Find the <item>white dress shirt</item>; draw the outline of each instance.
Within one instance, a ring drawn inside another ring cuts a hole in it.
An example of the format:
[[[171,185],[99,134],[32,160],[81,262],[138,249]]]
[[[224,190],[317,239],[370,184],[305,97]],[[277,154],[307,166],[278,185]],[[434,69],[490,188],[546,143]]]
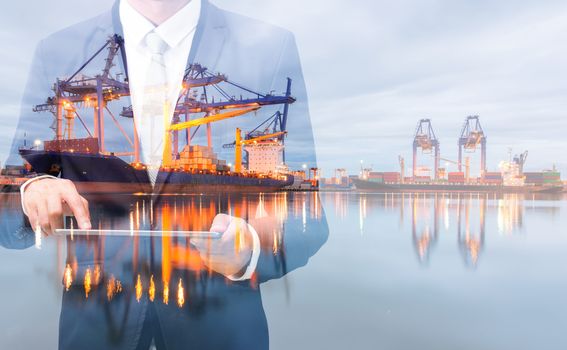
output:
[[[145,42],[146,36],[152,31],[158,35],[168,46],[164,56],[167,80],[169,88],[167,92],[167,101],[169,101],[169,115],[164,116],[167,121],[171,120],[182,86],[183,77],[201,10],[201,0],[192,0],[174,15],[158,26],[154,25],[130,5],[127,0],[121,0],[119,6],[119,14],[123,29],[128,67],[129,85],[135,123],[138,130],[142,130],[141,119],[135,116],[143,116],[145,81],[151,59],[151,53]],[[152,152],[149,145],[150,140],[140,137],[140,143],[143,153],[148,157]],[[155,136],[163,139],[163,134]],[[143,159],[148,164],[148,159]]]
[[[167,79],[169,88],[167,95],[171,105],[169,109],[171,116],[165,116],[167,120],[171,120],[180,93],[182,89],[182,82],[197,25],[199,20],[201,9],[201,0],[192,0],[174,15],[158,26],[154,25],[130,5],[127,0],[120,0],[119,9],[119,15],[123,30],[126,54],[127,58],[130,93],[135,123],[139,131],[141,127],[140,120],[135,115],[142,115],[146,75],[151,59],[151,53],[145,44],[146,35],[153,31],[159,35],[161,39],[167,43],[168,48],[164,55]],[[234,281],[243,281],[251,278],[256,269],[261,249],[259,236],[252,226],[248,225],[249,231],[252,236],[253,247],[250,261],[243,275],[239,276],[234,275],[226,277]],[[43,175],[29,180],[21,186],[21,192],[22,208],[27,216],[24,204],[24,190],[32,181],[53,176]],[[149,150],[148,140],[140,139],[142,151]]]

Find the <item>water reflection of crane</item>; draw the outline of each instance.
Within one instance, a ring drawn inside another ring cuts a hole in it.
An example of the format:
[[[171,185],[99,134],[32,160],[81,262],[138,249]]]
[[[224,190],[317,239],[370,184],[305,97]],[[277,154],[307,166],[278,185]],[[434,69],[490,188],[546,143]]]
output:
[[[412,205],[412,240],[420,263],[424,264],[428,263],[432,247],[437,243],[439,231],[438,218],[439,218],[438,203],[438,199],[436,196],[433,200],[433,229],[428,223],[419,233],[417,228],[418,222],[420,218],[418,213],[420,201],[418,197],[413,197],[411,201]],[[422,203],[426,205],[426,198],[424,198]]]
[[[471,219],[472,195],[468,198],[470,199],[463,201],[459,195],[457,202],[457,233],[459,249],[467,266],[476,267],[481,253],[484,247],[485,237],[485,230],[486,224],[485,220],[486,208],[487,205],[485,197],[478,197],[479,209],[479,220],[480,226],[477,232],[471,230]],[[463,219],[462,214],[464,208],[464,230],[462,223]]]
[[[412,243],[419,262],[425,265],[430,259],[436,245],[440,244],[443,232],[452,233],[451,238],[456,233],[457,248],[466,266],[473,267],[477,266],[483,253],[486,241],[487,210],[491,210],[497,217],[491,216],[492,232],[503,234],[509,234],[517,232],[523,225],[523,203],[525,196],[517,194],[499,194],[489,195],[476,193],[472,194],[454,193],[431,194],[367,193],[358,194],[340,193],[322,193],[324,201],[334,206],[336,215],[343,221],[350,222],[356,215],[361,229],[366,227],[370,227],[377,217],[384,218],[384,214],[396,220],[400,231],[405,223],[411,222]],[[557,213],[558,209],[554,207],[547,208],[535,207],[530,210],[544,210],[548,213]],[[357,208],[356,214],[348,211]]]
[[[521,228],[523,225],[523,210],[522,199],[516,194],[505,194],[502,198],[498,200],[498,219],[497,224],[499,233],[508,235],[514,232],[517,228]]]
[[[256,228],[261,240],[261,250],[273,253],[274,263],[285,269],[285,254],[280,254],[284,249],[283,233],[288,215],[288,203],[301,204],[303,214],[308,216],[303,220],[320,218],[322,213],[314,193],[293,195],[292,199],[288,193],[276,193],[274,194],[254,194],[229,198],[217,196],[196,196],[163,198],[158,205],[144,196],[131,198],[129,214],[124,217],[106,215],[99,222],[99,229],[123,229],[140,230],[145,221],[164,231],[207,231],[218,212],[230,212],[234,215],[243,218]],[[160,285],[169,285],[169,278],[174,270],[192,271],[197,274],[210,275],[211,271],[205,266],[199,253],[190,246],[190,241],[182,237],[172,237],[165,235],[161,237],[152,237],[152,241],[159,241],[159,251],[152,251],[152,256],[159,257],[160,265],[157,270],[162,279],[154,281]],[[104,236],[86,238],[78,236],[66,242],[67,260],[73,281],[83,279],[86,271],[79,271],[75,249],[77,244],[86,244],[92,252],[94,261],[101,262],[96,266],[92,266],[92,280],[88,283],[94,288],[98,283],[97,270],[104,279],[107,268],[104,264],[105,242],[109,238]],[[136,274],[144,272],[146,262],[142,261],[142,252],[145,246],[140,246],[140,236],[134,235],[131,240],[126,241],[125,250],[131,250],[131,260],[125,260],[126,269]],[[144,286],[148,288],[151,277],[142,275],[141,279]],[[58,249],[65,246],[65,240],[58,240]]]

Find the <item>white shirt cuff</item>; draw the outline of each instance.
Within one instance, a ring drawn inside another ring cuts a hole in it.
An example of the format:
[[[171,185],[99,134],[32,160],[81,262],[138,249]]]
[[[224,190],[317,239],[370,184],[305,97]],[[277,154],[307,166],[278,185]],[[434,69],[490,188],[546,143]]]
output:
[[[25,190],[28,186],[30,184],[35,181],[42,179],[49,178],[57,179],[59,178],[49,175],[42,175],[30,179],[23,183],[20,187],[21,204],[23,212],[27,217],[29,215],[28,214],[25,208],[24,201],[24,194]]]
[[[248,230],[251,234],[253,243],[252,251],[252,255],[249,263],[247,268],[242,276],[232,275],[226,277],[233,281],[243,281],[247,280],[251,278],[256,269],[260,254],[261,250],[260,241],[259,237],[255,229],[248,223]]]

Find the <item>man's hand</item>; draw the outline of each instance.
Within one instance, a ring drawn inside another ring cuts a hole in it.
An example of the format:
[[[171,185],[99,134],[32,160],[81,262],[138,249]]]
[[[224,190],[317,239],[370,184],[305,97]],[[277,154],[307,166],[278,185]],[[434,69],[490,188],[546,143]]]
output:
[[[89,209],[87,200],[78,193],[74,184],[70,180],[45,178],[31,182],[25,189],[23,197],[23,204],[32,228],[36,230],[39,225],[46,234],[51,234],[57,229],[63,227],[63,215],[74,215],[76,219],[80,229],[91,229]]]
[[[227,277],[236,276],[247,266],[251,258],[253,245],[252,234],[246,221],[240,218],[236,218],[225,214],[220,214],[215,217],[209,231],[222,233],[221,239],[192,239],[191,242],[199,251],[204,263],[214,271]]]

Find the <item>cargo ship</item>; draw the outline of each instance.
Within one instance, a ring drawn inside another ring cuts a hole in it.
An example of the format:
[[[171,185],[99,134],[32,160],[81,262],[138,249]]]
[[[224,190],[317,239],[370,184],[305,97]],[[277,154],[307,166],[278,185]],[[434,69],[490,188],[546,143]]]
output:
[[[552,185],[548,186],[540,185],[509,186],[472,183],[468,184],[464,183],[460,184],[450,183],[380,183],[358,178],[351,179],[357,190],[393,193],[401,192],[404,193],[427,192],[441,192],[488,193],[561,193],[564,187]]]
[[[509,180],[505,175],[496,172],[485,173],[482,178],[467,181],[463,172],[449,173],[447,180],[434,180],[425,176],[404,178],[402,183],[400,173],[394,172],[369,172],[360,177],[350,179],[357,190],[366,191],[389,192],[458,192],[507,193],[560,193],[564,190],[560,180],[560,173],[554,170],[549,171],[526,173],[522,177],[516,176]]]
[[[291,95],[291,79],[287,79],[287,88],[284,95],[264,94],[253,91],[229,80],[224,74],[213,73],[199,64],[190,64],[185,72],[180,96],[171,113],[164,106],[164,118],[172,115],[163,135],[164,150],[162,163],[156,182],[160,192],[191,193],[216,192],[263,192],[276,191],[292,184],[294,180],[284,163],[283,150],[289,106],[296,101]],[[49,96],[44,103],[34,107],[34,112],[50,112],[54,117],[53,129],[55,133],[53,139],[44,141],[36,140],[33,147],[21,147],[19,153],[34,173],[58,175],[73,181],[81,192],[147,193],[157,191],[151,186],[146,165],[142,163],[141,146],[134,122],[134,112],[132,107],[122,107],[119,121],[111,111],[111,102],[130,96],[127,72],[114,71],[125,61],[124,42],[120,36],[114,35],[70,77],[56,80],[53,89],[55,95]],[[283,112],[279,111],[255,129],[243,136],[240,129],[236,129],[235,141],[231,145],[235,150],[234,166],[218,159],[212,148],[211,124],[256,112],[265,106],[283,106]],[[105,136],[109,130],[105,128],[105,119],[112,120],[116,126],[113,135],[120,135],[119,131],[132,147],[131,151],[118,153],[112,152],[105,144]],[[195,145],[192,138],[201,127],[206,130],[207,146]],[[85,74],[87,67],[97,62],[105,65],[102,74],[93,75]],[[84,137],[76,137],[75,122],[77,118],[84,129]],[[254,157],[248,160],[248,166],[244,167],[243,150]],[[108,53],[106,57],[99,57],[106,47]],[[122,59],[115,65],[114,60],[120,55]]]
[[[76,152],[21,149],[20,154],[31,166],[36,173],[58,175],[73,182],[81,193],[147,193],[152,191],[146,167],[141,164],[131,164],[114,155],[92,154]],[[231,172],[229,167],[219,166],[202,169],[183,167],[164,168],[160,169],[156,183],[164,185],[159,192],[174,193],[271,192],[276,191],[293,183],[293,175],[283,174],[278,177],[272,177]]]

